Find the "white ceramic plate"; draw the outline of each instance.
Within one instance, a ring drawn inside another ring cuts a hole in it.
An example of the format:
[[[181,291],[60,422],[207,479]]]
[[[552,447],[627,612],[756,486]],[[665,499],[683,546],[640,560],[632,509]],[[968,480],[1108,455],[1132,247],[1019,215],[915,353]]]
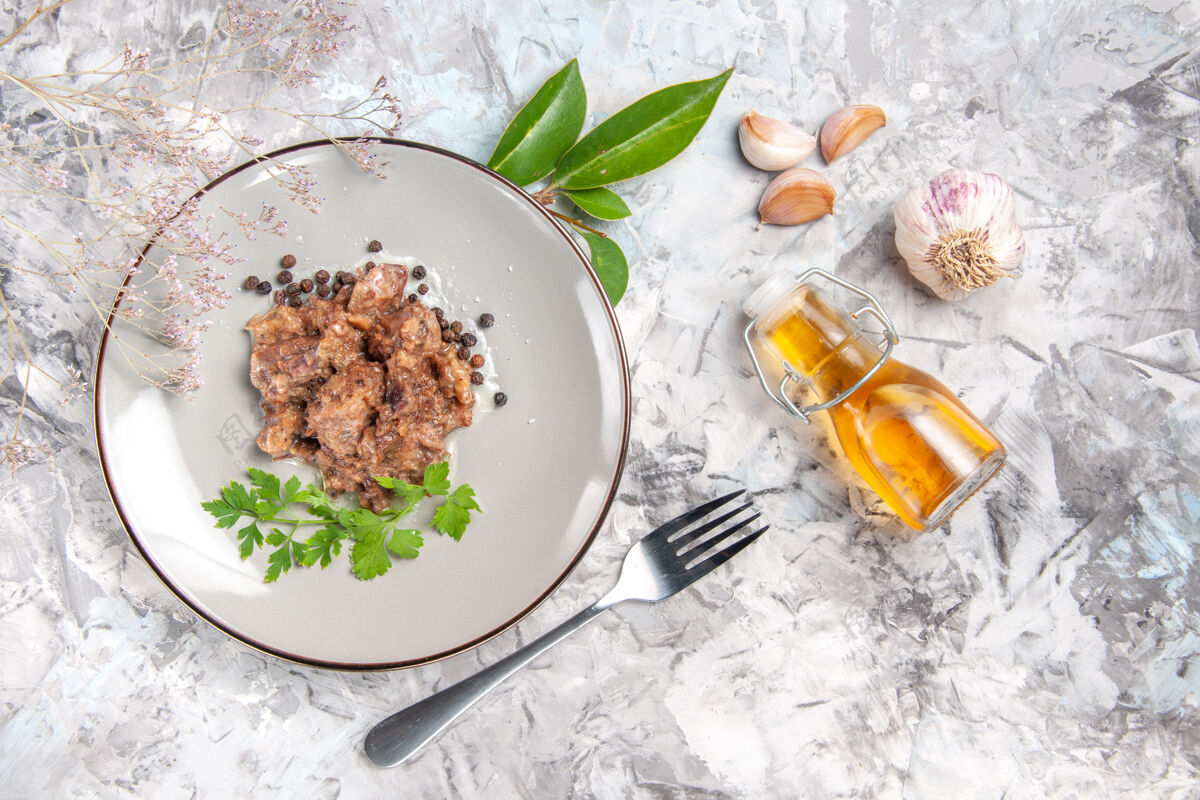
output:
[[[352,576],[346,551],[327,570],[294,568],[273,584],[264,583],[265,553],[241,561],[232,531],[216,528],[201,506],[233,478],[245,482],[247,465],[316,480],[315,468],[270,460],[253,443],[260,426],[259,394],[248,381],[249,335],[242,329],[249,316],[269,308],[270,298],[237,289],[229,306],[219,312],[202,348],[202,388],[190,402],[149,386],[134,374],[109,336],[103,341],[96,380],[96,420],[100,457],[114,502],[137,548],[167,586],[202,618],[254,648],[297,662],[344,669],[385,669],[426,663],[472,647],[512,625],[539,604],[564,580],[595,537],[619,483],[627,443],[630,408],[628,369],[617,322],[585,255],[553,218],[521,190],[475,162],[433,147],[396,140],[375,142],[385,180],[363,174],[347,156],[326,141],[303,144],[272,154],[278,160],[303,163],[314,174],[325,208],[315,216],[289,202],[261,164],[248,163],[220,178],[200,193],[203,210],[225,209],[257,216],[263,202],[277,206],[290,222],[287,240],[265,235],[249,242],[230,224],[242,262],[228,284],[236,288],[248,273],[273,278],[284,252],[298,256],[297,281],[323,267],[333,270],[364,261],[369,239],[383,241],[386,256],[419,258],[438,277],[456,317],[471,327],[481,312],[493,312],[498,323],[485,332],[498,386],[511,398],[505,407],[476,415],[475,425],[451,434],[455,480],[471,482],[482,508],[460,543],[431,532],[418,559],[395,562],[389,573],[365,583]]]

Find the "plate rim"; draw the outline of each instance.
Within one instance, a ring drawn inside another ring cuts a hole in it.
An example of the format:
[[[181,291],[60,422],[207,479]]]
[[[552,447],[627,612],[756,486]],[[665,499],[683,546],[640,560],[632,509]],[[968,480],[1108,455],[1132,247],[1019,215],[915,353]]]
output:
[[[511,618],[481,635],[462,644],[421,658],[378,662],[350,662],[314,658],[291,652],[254,639],[221,622],[184,595],[181,587],[176,587],[147,551],[135,532],[115,492],[105,452],[100,413],[102,370],[111,331],[121,299],[120,291],[132,280],[133,269],[127,272],[107,317],[96,354],[93,378],[93,429],[97,457],[107,493],[127,535],[144,561],[176,599],[200,618],[230,638],[257,651],[299,665],[349,672],[372,672],[409,668],[433,663],[472,649],[511,628],[534,611],[562,585],[591,548],[611,509],[621,482],[628,453],[632,408],[631,380],[628,357],[618,319],[601,282],[586,254],[571,235],[549,211],[513,182],[475,160],[438,146],[401,138],[377,136],[347,136],[298,142],[250,159],[223,173],[192,194],[185,203],[202,197],[230,178],[261,163],[304,150],[353,143],[366,142],[426,151],[459,162],[516,191],[517,200],[536,210],[568,244],[603,299],[603,307],[615,340],[621,375],[623,412],[621,444],[615,469],[595,523],[559,576],[528,605]],[[140,264],[157,241],[162,229],[153,234],[139,253],[136,264]]]

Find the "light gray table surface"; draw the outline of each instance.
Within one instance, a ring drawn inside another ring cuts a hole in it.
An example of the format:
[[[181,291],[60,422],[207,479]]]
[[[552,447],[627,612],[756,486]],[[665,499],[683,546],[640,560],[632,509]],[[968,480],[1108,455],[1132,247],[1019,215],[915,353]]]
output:
[[[927,798],[1200,797],[1200,582],[1193,562],[1200,543],[1200,268],[1200,7],[1191,2],[802,2],[645,0],[639,3],[484,0],[384,4],[368,1],[345,10],[360,27],[321,79],[328,93],[386,74],[405,111],[401,135],[485,160],[508,119],[548,75],[576,56],[588,87],[591,124],[657,87],[737,68],[706,127],[680,159],[622,187],[634,215],[607,228],[631,256],[630,290],[617,311],[632,366],[632,438],[618,498],[594,546],[559,591],[516,627],[471,651],[419,669],[360,675],[300,667],[257,653],[208,626],[162,586],[131,544],[107,496],[90,427],[90,397],[63,407],[35,395],[22,432],[56,458],[0,477],[0,797]],[[939,531],[903,542],[854,481],[821,424],[809,429],[782,414],[759,390],[740,346],[740,301],[756,280],[778,267],[821,266],[876,291],[905,337],[897,354],[956,388],[1009,446],[1007,468]],[[361,752],[363,733],[384,714],[465,676],[542,632],[605,592],[626,547],[647,525],[733,481],[756,488],[773,532],[727,568],[665,604],[611,613],[517,676],[408,765],[376,770]],[[893,248],[892,206],[904,189],[953,165],[996,172],[1011,181],[1028,247],[1022,275],[955,304],[934,299],[911,279]],[[857,101],[885,107],[889,125],[825,172],[840,191],[835,215],[799,228],[758,226],[753,209],[770,176],[747,165],[736,148],[736,121],[751,108],[815,128],[832,109]],[[178,48],[191,25],[212,26],[205,4],[170,0],[138,14],[108,0],[68,5],[4,67],[13,72],[98,48]],[[99,324],[68,297],[39,294],[0,271],[17,323],[37,326],[42,357],[92,372]],[[20,373],[0,385],[0,431],[7,440],[22,387]]]

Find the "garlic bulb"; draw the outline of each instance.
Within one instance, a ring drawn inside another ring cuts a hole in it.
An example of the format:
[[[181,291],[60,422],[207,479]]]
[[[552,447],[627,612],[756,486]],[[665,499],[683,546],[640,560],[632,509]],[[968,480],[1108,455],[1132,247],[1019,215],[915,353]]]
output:
[[[743,117],[738,130],[739,142],[745,158],[754,166],[766,171],[784,170],[797,164],[813,152],[817,143],[816,138],[788,123],[750,111]]]
[[[1014,196],[1010,186],[998,175],[951,168],[927,183],[910,189],[899,201],[894,212],[896,227],[895,241],[912,274],[941,298],[955,300],[961,299],[976,289],[994,284],[999,278],[1011,275],[1021,263],[1024,253],[1024,237],[1016,222]]]
[[[834,188],[818,173],[812,169],[797,167],[777,175],[768,185],[758,205],[761,222],[768,224],[793,225],[808,222],[832,213],[835,196]]]

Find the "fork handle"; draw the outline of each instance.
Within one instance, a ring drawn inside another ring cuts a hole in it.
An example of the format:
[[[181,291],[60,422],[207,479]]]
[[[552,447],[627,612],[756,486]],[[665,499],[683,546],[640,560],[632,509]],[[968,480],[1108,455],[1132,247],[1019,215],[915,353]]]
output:
[[[373,727],[365,739],[365,753],[372,762],[380,766],[394,766],[403,762],[435,737],[462,713],[496,686],[530,661],[583,626],[611,606],[602,600],[577,614],[529,644],[472,676],[393,714]]]

